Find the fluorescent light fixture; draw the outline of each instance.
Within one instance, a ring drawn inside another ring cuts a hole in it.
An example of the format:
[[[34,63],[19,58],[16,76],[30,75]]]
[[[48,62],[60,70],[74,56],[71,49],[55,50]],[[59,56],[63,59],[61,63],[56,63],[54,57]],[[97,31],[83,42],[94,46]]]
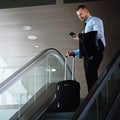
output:
[[[52,72],[56,72],[56,69],[54,68],[51,69]]]
[[[56,72],[56,69],[54,68],[50,68],[52,69],[46,69],[47,72]]]

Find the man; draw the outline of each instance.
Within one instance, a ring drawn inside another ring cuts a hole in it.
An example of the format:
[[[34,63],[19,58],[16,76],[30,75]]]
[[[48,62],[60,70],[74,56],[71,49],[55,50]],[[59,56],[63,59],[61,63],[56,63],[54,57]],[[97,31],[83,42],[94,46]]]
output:
[[[98,69],[101,62],[103,58],[103,52],[106,45],[105,41],[104,32],[103,22],[100,18],[92,16],[91,15],[90,11],[87,6],[83,5],[79,5],[76,11],[76,13],[77,15],[82,22],[84,22],[85,26],[83,32],[81,33],[88,33],[92,31],[97,31],[96,44],[95,42],[97,50],[95,50],[95,51],[92,55],[88,57],[88,56],[84,54],[83,56],[84,60],[84,66],[86,81],[87,81],[88,91],[92,88],[93,84],[97,81],[98,77]],[[75,56],[80,57],[81,52],[82,51],[78,49],[73,51],[68,51],[66,54],[66,56]],[[73,35],[73,39],[76,40],[80,40],[80,34],[78,35]]]

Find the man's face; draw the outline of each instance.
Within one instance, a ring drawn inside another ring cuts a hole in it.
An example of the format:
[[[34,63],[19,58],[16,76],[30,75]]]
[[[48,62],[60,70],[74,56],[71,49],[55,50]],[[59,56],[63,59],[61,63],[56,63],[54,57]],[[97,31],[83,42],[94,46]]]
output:
[[[87,19],[88,15],[88,10],[86,9],[81,9],[81,7],[77,12],[76,11],[77,15],[82,22],[83,22]]]

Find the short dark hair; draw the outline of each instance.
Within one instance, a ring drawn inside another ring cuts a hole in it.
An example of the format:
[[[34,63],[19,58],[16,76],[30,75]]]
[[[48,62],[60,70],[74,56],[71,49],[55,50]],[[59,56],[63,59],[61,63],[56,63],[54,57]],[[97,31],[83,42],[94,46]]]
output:
[[[76,10],[77,12],[80,8],[83,9],[88,9],[89,11],[89,9],[86,5],[82,4],[83,5],[79,5]]]

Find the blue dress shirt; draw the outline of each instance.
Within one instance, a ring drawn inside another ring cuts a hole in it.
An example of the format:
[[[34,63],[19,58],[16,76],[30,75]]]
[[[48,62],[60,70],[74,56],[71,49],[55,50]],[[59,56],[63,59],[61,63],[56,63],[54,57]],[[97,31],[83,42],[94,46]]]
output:
[[[92,31],[97,31],[98,32],[97,35],[97,40],[100,39],[102,40],[100,41],[102,41],[105,48],[106,44],[104,35],[104,31],[103,22],[100,18],[92,16],[91,16],[87,18],[85,22],[86,24],[84,32],[86,33]],[[74,55],[77,57],[79,57],[80,53],[79,49],[75,50],[74,51]],[[98,41],[96,41],[96,45],[98,46]]]

